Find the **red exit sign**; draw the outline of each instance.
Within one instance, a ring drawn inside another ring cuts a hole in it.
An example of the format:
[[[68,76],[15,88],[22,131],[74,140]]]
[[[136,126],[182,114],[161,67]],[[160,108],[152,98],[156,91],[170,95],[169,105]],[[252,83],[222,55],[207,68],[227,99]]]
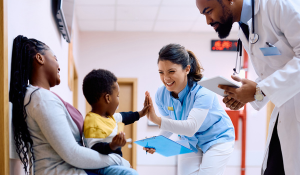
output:
[[[238,41],[236,40],[211,40],[211,50],[214,51],[237,51],[237,45]]]

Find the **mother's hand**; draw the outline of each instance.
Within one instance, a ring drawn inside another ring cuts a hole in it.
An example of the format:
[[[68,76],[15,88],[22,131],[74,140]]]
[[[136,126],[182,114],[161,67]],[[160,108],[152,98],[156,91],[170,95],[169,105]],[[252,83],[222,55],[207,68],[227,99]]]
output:
[[[156,115],[153,104],[152,99],[150,96],[150,94],[147,90],[145,94],[147,96],[149,101],[148,102],[148,103],[150,106],[148,111],[147,118],[154,123],[160,126],[161,126],[161,118]]]

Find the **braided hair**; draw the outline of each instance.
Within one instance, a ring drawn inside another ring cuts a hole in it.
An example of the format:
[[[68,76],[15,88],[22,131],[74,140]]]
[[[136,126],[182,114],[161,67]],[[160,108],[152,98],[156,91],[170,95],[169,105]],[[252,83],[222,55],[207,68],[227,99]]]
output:
[[[189,64],[191,66],[190,71],[188,75],[187,74],[188,80],[188,84],[190,87],[194,84],[193,83],[201,80],[203,76],[202,72],[204,70],[193,52],[189,50],[186,50],[185,47],[179,44],[169,44],[165,46],[160,49],[159,54],[158,62],[168,60],[166,61],[171,61],[172,63],[181,65],[184,70]]]
[[[13,42],[13,46],[11,68],[11,75],[9,97],[9,101],[13,104],[12,113],[12,120],[14,136],[14,140],[16,145],[16,151],[20,159],[24,166],[25,173],[29,174],[34,160],[33,147],[32,149],[33,142],[30,136],[26,121],[27,115],[25,110],[26,104],[24,107],[24,100],[28,84],[31,78],[33,66],[33,60],[37,53],[44,55],[45,50],[50,49],[47,45],[42,42],[35,39],[29,39],[21,35],[20,35],[15,38]],[[32,155],[29,155],[29,150]],[[29,165],[29,160],[30,162],[30,168]],[[29,101],[27,105],[31,102]]]

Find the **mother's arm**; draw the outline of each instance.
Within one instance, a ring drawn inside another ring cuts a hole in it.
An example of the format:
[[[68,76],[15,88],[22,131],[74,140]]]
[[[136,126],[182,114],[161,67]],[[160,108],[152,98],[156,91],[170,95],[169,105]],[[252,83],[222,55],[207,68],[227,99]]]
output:
[[[27,110],[28,114],[35,119],[41,131],[51,146],[63,160],[72,165],[78,168],[87,169],[96,169],[106,167],[112,165],[123,165],[130,166],[128,161],[117,155],[103,155],[93,150],[79,145],[76,141],[72,133],[62,104],[57,101],[53,100],[42,100],[38,103]]]

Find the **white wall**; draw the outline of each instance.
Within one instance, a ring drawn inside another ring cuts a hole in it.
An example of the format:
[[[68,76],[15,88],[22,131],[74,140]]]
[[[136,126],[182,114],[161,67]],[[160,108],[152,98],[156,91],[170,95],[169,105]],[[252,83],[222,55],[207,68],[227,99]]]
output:
[[[204,67],[204,76],[209,77],[220,75],[230,78],[230,76],[233,72],[232,70],[235,64],[236,52],[214,52],[210,51],[210,39],[217,39],[217,33],[176,33],[170,32],[166,33],[136,32],[80,32],[79,55],[79,82],[80,86],[85,75],[93,69],[103,68],[112,71],[117,77],[134,78],[138,78],[138,110],[142,110],[143,104],[144,92],[149,91],[153,98],[157,89],[161,84],[158,73],[157,64],[158,53],[162,46],[171,43],[178,43],[183,45],[188,49],[194,52]],[[247,161],[247,175],[259,174],[259,168],[261,164],[265,141],[266,124],[265,109],[258,112],[254,111],[252,107],[248,104],[247,135]],[[176,174],[176,157],[167,158],[157,155],[146,155],[142,148],[138,146],[137,157],[137,170],[142,175],[152,174],[161,175],[172,175]],[[235,150],[231,158],[225,174],[232,175],[240,173],[241,141],[241,133],[239,133],[239,141],[236,141]],[[138,123],[138,127],[137,139],[142,139],[147,136],[153,136],[158,134],[159,130],[156,126],[147,126],[147,119],[143,118]],[[79,87],[79,108],[82,113],[85,113],[85,100],[82,94],[82,89]],[[256,77],[250,63],[249,74],[249,79],[256,79]],[[237,39],[237,33],[232,33],[228,39]]]
[[[13,39],[18,35],[23,35],[29,38],[34,38],[39,40],[47,44],[53,51],[58,58],[61,70],[60,74],[61,78],[61,84],[58,86],[50,89],[60,95],[64,100],[72,104],[72,93],[68,87],[68,43],[64,40],[57,27],[55,19],[52,13],[52,0],[25,0],[9,0],[8,3],[8,62],[9,78],[10,76],[10,70],[12,50]],[[10,133],[10,175],[19,175],[24,174],[22,167],[15,152],[15,149],[12,137],[12,133]],[[75,41],[78,37],[78,33],[77,26],[75,23]],[[76,58],[76,54],[74,52],[75,62],[77,62]],[[77,50],[75,45],[73,50]]]

